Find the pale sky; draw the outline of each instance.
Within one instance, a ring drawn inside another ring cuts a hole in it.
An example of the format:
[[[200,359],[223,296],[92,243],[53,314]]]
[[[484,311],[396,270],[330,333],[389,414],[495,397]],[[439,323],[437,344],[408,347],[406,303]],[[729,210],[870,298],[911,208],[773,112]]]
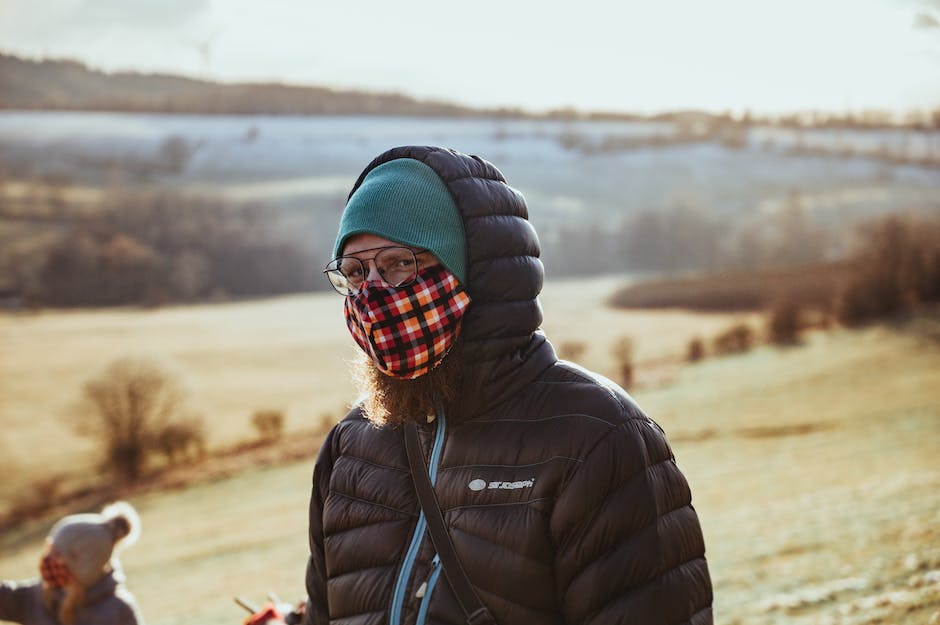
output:
[[[443,0],[335,0],[327,4],[318,0],[0,0],[0,50],[35,58],[47,56],[76,58],[97,69],[166,72],[226,81],[273,81],[397,92],[477,106],[517,106],[536,111],[568,106],[580,109],[643,112],[687,108],[764,112],[816,109],[838,111],[878,108],[900,111],[940,107],[940,0],[570,0],[479,0],[460,4]]]

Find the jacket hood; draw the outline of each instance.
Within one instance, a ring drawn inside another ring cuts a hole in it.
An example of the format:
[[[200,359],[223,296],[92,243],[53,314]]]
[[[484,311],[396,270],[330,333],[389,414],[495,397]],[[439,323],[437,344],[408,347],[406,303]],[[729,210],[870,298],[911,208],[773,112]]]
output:
[[[364,169],[350,193],[350,198],[371,170],[392,160],[404,158],[415,159],[429,166],[442,180],[453,197],[463,222],[466,239],[467,280],[465,286],[471,302],[462,322],[463,354],[467,362],[460,415],[470,416],[493,405],[527,384],[556,360],[553,348],[538,330],[542,322],[542,312],[538,299],[543,283],[544,273],[537,234],[529,222],[527,206],[522,194],[508,185],[504,177],[496,167],[482,158],[439,147],[402,145],[379,155]]]

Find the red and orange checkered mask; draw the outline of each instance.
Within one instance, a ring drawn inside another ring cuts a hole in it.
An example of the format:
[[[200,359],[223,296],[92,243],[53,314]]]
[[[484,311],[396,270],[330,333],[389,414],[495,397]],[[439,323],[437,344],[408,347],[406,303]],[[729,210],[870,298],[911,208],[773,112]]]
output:
[[[74,580],[74,577],[66,564],[61,558],[48,550],[41,559],[39,567],[41,576],[44,582],[48,585],[56,588],[60,588],[66,586]]]
[[[344,310],[348,329],[357,343],[383,373],[395,378],[412,379],[424,375],[440,363],[451,347],[459,334],[463,315],[471,300],[457,280],[442,264],[419,270],[415,282],[402,287],[392,287],[365,282],[357,294],[346,298]]]

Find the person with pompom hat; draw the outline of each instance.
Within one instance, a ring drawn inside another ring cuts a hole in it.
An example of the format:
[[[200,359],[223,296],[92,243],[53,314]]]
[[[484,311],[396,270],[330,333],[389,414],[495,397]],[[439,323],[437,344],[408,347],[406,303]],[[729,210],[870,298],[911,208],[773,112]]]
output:
[[[26,625],[144,625],[135,599],[125,585],[124,576],[116,556],[120,549],[135,542],[140,533],[140,519],[134,508],[126,502],[116,502],[107,506],[98,514],[77,514],[64,517],[54,525],[46,540],[46,548],[39,562],[40,578],[23,582],[3,581],[0,585],[0,619]]]

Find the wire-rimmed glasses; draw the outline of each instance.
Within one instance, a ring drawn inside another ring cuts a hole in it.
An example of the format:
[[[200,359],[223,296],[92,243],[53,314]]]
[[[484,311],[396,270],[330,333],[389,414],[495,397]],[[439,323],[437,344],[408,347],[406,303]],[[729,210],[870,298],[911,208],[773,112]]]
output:
[[[417,256],[428,252],[429,250],[415,250],[400,246],[389,246],[378,248],[370,248],[361,252],[375,251],[373,257],[342,256],[332,259],[323,271],[335,291],[344,296],[355,295],[369,274],[368,263],[370,260],[375,266],[383,284],[392,287],[401,287],[412,283],[417,277],[418,265]]]

